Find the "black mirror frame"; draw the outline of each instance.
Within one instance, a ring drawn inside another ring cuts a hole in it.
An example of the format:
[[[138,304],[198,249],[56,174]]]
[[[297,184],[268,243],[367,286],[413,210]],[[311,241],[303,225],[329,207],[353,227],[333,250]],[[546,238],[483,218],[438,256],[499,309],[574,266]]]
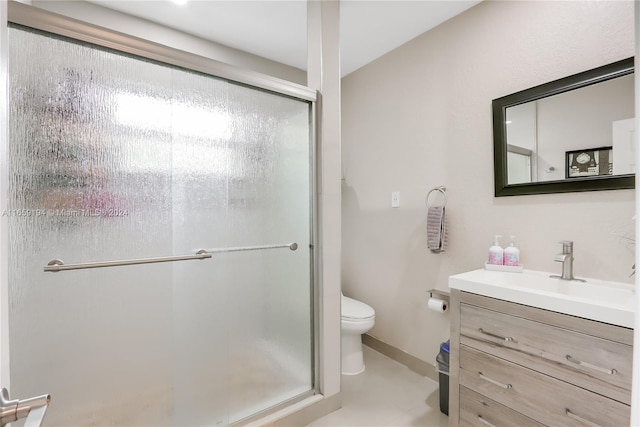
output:
[[[506,108],[569,91],[633,73],[634,69],[634,57],[623,60],[541,85],[499,98],[492,100],[493,122],[495,197],[519,195],[542,194],[635,188],[635,175],[631,174],[605,177],[591,177],[572,180],[564,180],[540,182],[536,183],[508,184],[507,178],[506,115]]]

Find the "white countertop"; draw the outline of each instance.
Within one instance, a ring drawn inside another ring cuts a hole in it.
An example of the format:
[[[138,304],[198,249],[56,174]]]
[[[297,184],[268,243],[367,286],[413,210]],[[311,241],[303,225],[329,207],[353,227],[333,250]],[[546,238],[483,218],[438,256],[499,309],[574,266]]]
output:
[[[529,270],[519,273],[495,271],[480,269],[448,277],[450,288],[567,314],[630,328],[634,327],[635,297],[634,285],[623,283],[584,278],[588,282],[570,281],[548,277],[551,273]]]

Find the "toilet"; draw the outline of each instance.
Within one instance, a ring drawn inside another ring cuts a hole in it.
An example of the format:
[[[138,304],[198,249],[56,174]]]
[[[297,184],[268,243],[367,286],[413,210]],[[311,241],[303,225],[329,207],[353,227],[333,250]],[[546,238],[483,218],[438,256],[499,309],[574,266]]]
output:
[[[368,331],[374,326],[375,320],[375,312],[373,308],[366,304],[357,300],[342,295],[341,312],[341,339],[342,343],[341,352],[341,370],[343,375],[354,375],[362,373],[365,368],[363,359],[362,344],[362,335]]]

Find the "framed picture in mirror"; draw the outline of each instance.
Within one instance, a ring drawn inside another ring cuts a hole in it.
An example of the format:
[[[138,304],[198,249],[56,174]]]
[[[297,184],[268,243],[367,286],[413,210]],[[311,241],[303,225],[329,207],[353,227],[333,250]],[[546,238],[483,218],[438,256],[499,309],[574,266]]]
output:
[[[612,147],[595,148],[569,151],[565,153],[566,162],[565,173],[565,178],[570,178],[613,175],[612,152]]]

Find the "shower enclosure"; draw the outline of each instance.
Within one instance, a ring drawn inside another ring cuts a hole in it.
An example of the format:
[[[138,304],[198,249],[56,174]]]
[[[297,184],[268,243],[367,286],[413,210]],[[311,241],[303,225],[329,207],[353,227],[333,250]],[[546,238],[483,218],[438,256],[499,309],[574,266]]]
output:
[[[313,297],[313,99],[249,85],[176,66],[13,24],[9,31],[9,146],[7,152],[8,203],[3,214],[8,233],[9,316],[11,392],[13,396],[53,395],[44,425],[84,426],[125,425],[229,425],[287,401],[314,393]]]

